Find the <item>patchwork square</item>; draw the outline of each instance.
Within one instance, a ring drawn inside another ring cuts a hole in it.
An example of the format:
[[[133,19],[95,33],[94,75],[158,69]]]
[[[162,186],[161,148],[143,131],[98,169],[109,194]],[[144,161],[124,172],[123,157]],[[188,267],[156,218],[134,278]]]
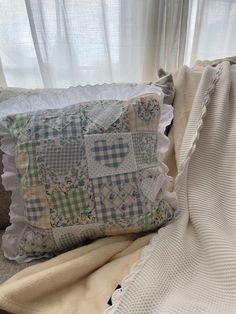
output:
[[[44,141],[38,148],[38,161],[45,164],[44,165],[47,169],[55,172],[55,174],[63,175],[67,174],[70,170],[79,166],[82,159],[85,159],[85,147],[82,138],[72,139],[58,138],[60,139],[50,140]]]
[[[21,140],[22,142],[22,136],[23,136],[30,132],[30,123],[32,115],[33,114],[28,113],[24,113],[18,115],[17,119],[15,119],[15,116],[11,116],[6,119],[6,120],[10,125],[9,131],[13,136],[18,138],[20,142]],[[31,138],[26,138],[29,139]],[[29,132],[28,130],[29,128]]]
[[[50,210],[49,205],[45,191],[43,187],[42,186],[38,186],[36,187],[28,188],[24,188],[22,192],[23,192],[23,196],[25,209],[25,216],[30,225],[33,226],[44,229],[50,228]]]
[[[127,102],[122,101],[118,100],[115,100],[111,102],[110,100],[103,100],[101,101],[94,101],[94,103],[92,106],[91,102],[87,103],[88,104],[83,104],[83,108],[86,116],[90,121],[90,123],[96,124],[105,129],[108,129],[110,125],[111,125],[120,117],[127,106]]]
[[[138,173],[139,187],[140,185],[141,194],[151,202],[155,202],[157,198],[158,194],[165,185],[167,181],[167,175],[163,173],[162,169],[157,167],[153,168],[150,168],[142,170]]]
[[[157,132],[158,130],[161,112],[160,97],[157,95],[150,94],[152,95],[147,95],[138,97],[131,100],[130,101],[128,108],[129,122],[129,126],[131,131]]]
[[[40,172],[40,180],[45,186],[48,193],[50,194],[56,191],[60,191],[66,193],[77,190],[80,188],[87,188],[88,182],[88,171],[85,153],[85,148],[84,141],[82,137],[76,138],[63,138],[49,139],[44,141],[40,141],[41,145],[37,149],[37,161]]]
[[[44,204],[41,199],[35,196],[31,196],[33,197],[28,197],[24,199],[26,207],[26,216],[29,221],[33,221],[33,222],[40,218],[41,214],[44,209]]]
[[[140,195],[139,186],[138,188],[136,173],[126,173],[124,174],[119,174],[112,176],[108,176],[106,177],[93,179],[94,192],[97,215],[97,220],[101,223],[105,223],[111,220],[115,221],[119,220],[123,220],[127,218],[133,217],[136,215],[141,215],[143,211],[142,206]]]
[[[88,243],[90,241],[95,238],[104,236],[104,227],[101,225],[85,225],[83,226],[68,226],[60,228],[53,228],[52,230],[53,234],[53,238],[54,238],[57,245],[60,250],[64,250],[66,248],[74,248],[78,246],[79,245]]]
[[[38,142],[30,141],[17,145],[17,156],[23,153],[25,155],[26,155],[25,159],[27,159],[27,168],[25,168],[23,174],[22,171],[22,166],[25,166],[18,163],[18,171],[21,178],[21,182],[23,186],[27,186],[30,187],[40,185],[41,181],[40,180],[40,173],[36,159],[37,153],[37,147],[39,144]],[[25,164],[25,160],[23,160],[24,165]]]
[[[65,108],[54,110],[39,111],[35,114],[34,119],[34,139],[36,140],[53,138],[58,137],[71,138],[75,138],[81,135],[80,113],[78,115],[78,110],[74,109],[74,106],[71,106],[71,108]]]
[[[59,192],[53,192],[50,198],[52,203],[52,207],[56,210],[59,215],[67,216],[71,218],[72,219],[76,218],[78,215],[82,215],[83,211],[85,211],[87,206],[87,193],[81,189],[82,190],[72,192],[67,194],[66,194]]]
[[[86,135],[85,138],[86,154],[88,165],[88,169],[90,178],[94,178],[99,177],[116,174],[133,172],[137,170],[133,146],[132,137],[130,133],[120,133],[116,134],[111,133],[107,134]]]
[[[132,137],[135,156],[138,170],[139,169],[151,167],[158,165],[159,160],[158,145],[158,133],[132,133]]]
[[[28,258],[26,261],[30,261],[33,258],[40,258],[44,257],[47,258],[55,256],[55,252],[58,251],[58,247],[54,239],[52,230],[50,229],[42,230],[44,229],[37,228],[27,225],[24,231],[21,235],[19,243],[18,253],[19,261],[25,261],[26,257]]]

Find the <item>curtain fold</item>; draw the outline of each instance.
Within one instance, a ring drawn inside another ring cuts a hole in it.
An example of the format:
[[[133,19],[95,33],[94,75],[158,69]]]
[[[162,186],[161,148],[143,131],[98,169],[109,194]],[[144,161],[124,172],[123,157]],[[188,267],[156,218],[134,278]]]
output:
[[[161,67],[170,72],[174,71],[184,63],[191,64],[198,58],[205,59],[220,58],[236,54],[236,43],[234,39],[234,31],[236,27],[236,4],[234,0],[97,0],[91,1],[83,0],[0,0],[0,86],[32,87],[66,87],[79,84],[83,85],[109,82],[139,82],[157,79],[157,70]]]

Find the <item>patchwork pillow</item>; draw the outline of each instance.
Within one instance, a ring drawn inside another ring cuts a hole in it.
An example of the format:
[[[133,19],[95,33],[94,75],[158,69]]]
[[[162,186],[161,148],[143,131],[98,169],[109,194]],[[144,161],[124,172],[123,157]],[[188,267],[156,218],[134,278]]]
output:
[[[62,251],[81,245],[98,237],[127,233],[145,232],[158,228],[172,218],[174,211],[170,197],[164,190],[168,182],[167,169],[162,162],[169,141],[163,134],[166,126],[172,118],[172,107],[163,104],[163,94],[155,93],[142,95],[126,100],[96,100],[56,109],[47,109],[34,112],[21,113],[3,118],[2,131],[5,135],[4,141],[8,156],[4,161],[6,171],[3,180],[5,187],[13,190],[13,202],[11,208],[12,225],[8,227],[3,238],[3,248],[6,257],[21,262],[43,257],[50,257]]]
[[[19,105],[15,107],[15,103],[19,103],[19,100],[10,99],[21,95],[25,95],[27,96],[39,94],[52,93],[59,93],[63,91],[63,89],[34,89],[12,88],[0,88],[0,114],[2,108],[10,108],[12,105],[14,109],[9,111],[12,113],[18,113]],[[9,191],[5,191],[0,178],[0,229],[5,229],[9,224],[9,208],[11,200],[11,194]],[[154,85],[161,88],[164,93],[164,103],[171,105],[173,101],[175,91],[173,81],[172,75],[165,75],[165,76],[158,80]],[[76,94],[77,98],[77,102],[83,100],[85,101],[97,98],[97,86],[90,86],[89,89],[86,87],[79,87],[79,93]],[[127,86],[129,86],[136,91],[137,84],[104,84],[103,87],[107,91],[109,88],[114,93],[114,86],[117,85],[121,86],[119,93],[115,93],[114,95],[118,100],[122,94],[123,96],[123,90],[126,90],[126,94],[128,98],[130,91],[127,95]],[[4,174],[3,173],[2,158],[2,152],[0,149],[0,175]],[[21,108],[25,108],[24,111],[27,111],[24,104],[21,104]],[[55,107],[56,103],[55,102],[51,108]],[[138,84],[142,87],[145,86],[142,84]],[[11,100],[6,103],[5,101],[9,99]],[[153,85],[152,82],[148,84]],[[23,101],[20,99],[20,103]],[[103,97],[108,95],[103,95]],[[139,88],[139,92],[141,91]]]

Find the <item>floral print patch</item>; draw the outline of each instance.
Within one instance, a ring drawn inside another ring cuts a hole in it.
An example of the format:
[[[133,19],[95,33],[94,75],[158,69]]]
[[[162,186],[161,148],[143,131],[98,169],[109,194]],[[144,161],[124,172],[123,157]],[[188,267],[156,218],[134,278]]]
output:
[[[149,168],[153,165],[157,165],[158,163],[159,158],[158,153],[158,134],[156,133],[132,133],[132,137],[135,156],[136,161],[138,170],[139,169],[145,168]]]
[[[160,98],[156,95],[144,95],[146,96],[141,96],[134,99],[130,101],[128,108],[129,123],[130,131],[151,132],[156,132],[158,131],[160,116]]]

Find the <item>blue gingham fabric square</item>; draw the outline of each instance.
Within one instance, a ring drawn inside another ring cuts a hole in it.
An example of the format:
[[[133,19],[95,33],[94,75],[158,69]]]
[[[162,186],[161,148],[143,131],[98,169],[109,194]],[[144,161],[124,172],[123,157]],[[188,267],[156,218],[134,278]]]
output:
[[[34,134],[35,140],[45,139],[52,138],[60,137],[71,138],[75,138],[81,134],[81,123],[79,114],[71,114],[71,112],[67,113],[65,109],[60,109],[56,110],[48,110],[44,112],[39,111],[35,114],[34,119]]]
[[[123,220],[127,218],[133,217],[137,215],[141,215],[143,212],[141,199],[136,173],[126,173],[122,174],[118,174],[113,176],[102,177],[93,179],[94,192],[98,223],[105,223],[112,220],[115,221]]]
[[[133,172],[137,170],[133,146],[132,137],[130,133],[110,133],[106,134],[85,135],[85,139],[86,154],[88,165],[88,169],[90,178],[100,177],[117,174],[124,173],[128,173]]]
[[[120,167],[119,166],[124,160],[129,152],[129,146],[128,144],[124,142],[122,138],[118,138],[116,143],[112,144],[112,146],[108,147],[106,140],[103,140],[95,141],[95,146],[90,151],[94,152],[94,156],[95,160],[99,162],[104,164],[107,167],[116,168]]]
[[[29,197],[24,197],[25,207],[25,211],[26,217],[30,222],[34,222],[41,218],[42,212],[43,211],[45,210],[45,206],[44,202],[40,198],[36,196],[30,196],[32,197],[27,196]]]

